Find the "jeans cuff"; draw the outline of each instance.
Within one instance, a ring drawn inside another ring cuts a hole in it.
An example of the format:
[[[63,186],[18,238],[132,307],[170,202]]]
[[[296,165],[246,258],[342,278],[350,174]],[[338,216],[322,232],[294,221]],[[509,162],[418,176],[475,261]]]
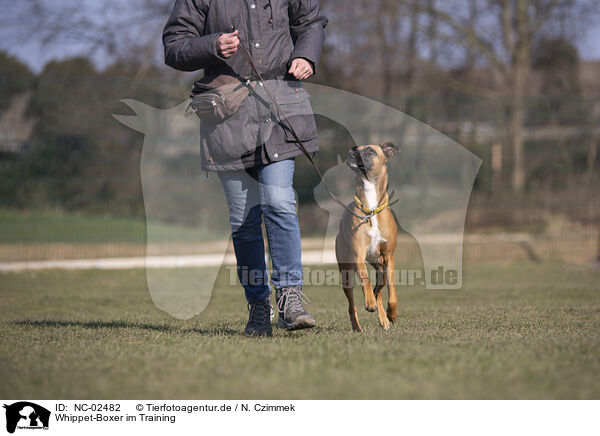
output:
[[[277,290],[288,287],[303,286],[305,281],[301,280],[299,281],[298,281],[282,284],[281,283],[277,285],[274,286],[276,290]]]
[[[258,291],[254,290],[250,292],[247,290],[245,290],[245,295],[248,302],[251,303],[262,301],[270,297],[271,293],[271,290],[269,286],[266,290]]]

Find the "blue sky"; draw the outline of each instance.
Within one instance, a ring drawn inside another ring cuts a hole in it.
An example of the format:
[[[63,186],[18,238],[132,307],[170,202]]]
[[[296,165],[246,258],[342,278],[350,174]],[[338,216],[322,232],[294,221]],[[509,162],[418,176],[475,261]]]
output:
[[[12,35],[8,29],[1,21],[11,21],[10,15],[20,8],[19,1],[6,6],[4,13],[4,19],[0,21],[0,50],[5,51],[18,58],[33,70],[39,72],[47,62],[53,59],[61,59],[77,55],[87,55],[88,45],[75,40],[63,42],[59,45],[48,45],[43,47],[33,39],[26,41],[20,40]],[[600,60],[600,27],[592,25],[590,31],[577,43],[581,58],[585,60]],[[48,4],[57,5],[64,5],[76,1],[80,4],[88,3],[90,10],[98,10],[99,2],[90,0],[54,0],[45,4],[48,8]],[[160,37],[163,23],[153,22],[148,31],[156,36],[158,47],[160,44]],[[101,68],[110,63],[111,59],[105,55],[99,54],[94,57],[95,63]],[[130,0],[129,4],[125,7],[134,5],[135,0]],[[104,15],[99,13],[91,16]]]
[[[600,60],[600,27],[594,27],[578,45],[580,52],[581,57],[586,60]]]

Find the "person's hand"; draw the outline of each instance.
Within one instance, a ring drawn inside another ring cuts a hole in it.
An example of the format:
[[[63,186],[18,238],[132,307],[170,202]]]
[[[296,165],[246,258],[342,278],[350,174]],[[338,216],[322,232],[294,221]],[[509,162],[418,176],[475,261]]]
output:
[[[305,79],[309,77],[314,73],[311,65],[306,59],[300,58],[295,58],[292,62],[291,66],[288,73],[293,75],[296,79],[301,80]]]
[[[228,58],[232,56],[237,52],[237,48],[240,42],[238,36],[238,30],[236,30],[232,33],[225,33],[219,36],[216,43],[217,49],[218,54],[224,58]]]

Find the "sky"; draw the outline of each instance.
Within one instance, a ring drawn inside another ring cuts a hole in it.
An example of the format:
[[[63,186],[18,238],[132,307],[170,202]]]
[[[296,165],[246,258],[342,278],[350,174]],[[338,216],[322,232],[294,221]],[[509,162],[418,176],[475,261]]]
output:
[[[582,59],[587,60],[600,60],[600,27],[594,27],[578,45]]]
[[[74,40],[56,45],[41,46],[34,38],[27,41],[15,41],[15,37],[10,37],[2,27],[7,28],[0,23],[0,51],[5,51],[19,59],[35,72],[40,72],[46,63],[54,59],[62,59],[78,55],[87,55],[87,45],[78,41]],[[577,44],[582,60],[600,60],[600,26],[592,26],[589,31]],[[102,54],[97,54],[93,60],[100,69],[110,64],[111,59]],[[163,23],[153,23],[153,28],[148,30],[156,35],[158,47],[160,44],[160,37]],[[53,4],[69,3],[76,0],[53,0]],[[92,0],[77,0],[84,4]],[[18,3],[13,3],[13,8],[18,8]],[[98,3],[95,3],[94,7],[98,7]]]

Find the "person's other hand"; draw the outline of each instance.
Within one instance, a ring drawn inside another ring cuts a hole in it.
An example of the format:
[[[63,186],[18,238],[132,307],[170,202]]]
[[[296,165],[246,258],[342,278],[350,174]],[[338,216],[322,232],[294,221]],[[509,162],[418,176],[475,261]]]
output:
[[[301,80],[305,79],[309,77],[314,73],[311,65],[306,59],[300,58],[295,58],[292,62],[291,66],[288,73],[293,75],[296,79]]]
[[[216,43],[217,47],[217,51],[219,55],[225,58],[228,58],[232,56],[237,52],[237,48],[240,42],[238,36],[238,30],[236,30],[232,33],[225,33],[219,36]]]

